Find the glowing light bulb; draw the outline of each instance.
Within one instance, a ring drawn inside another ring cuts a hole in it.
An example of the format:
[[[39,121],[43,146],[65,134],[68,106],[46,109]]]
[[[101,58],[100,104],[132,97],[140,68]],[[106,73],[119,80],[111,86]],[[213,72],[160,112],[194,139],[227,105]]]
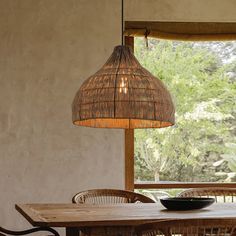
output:
[[[127,87],[127,78],[123,78],[122,76],[119,90],[120,93],[125,93],[126,94],[128,90]]]

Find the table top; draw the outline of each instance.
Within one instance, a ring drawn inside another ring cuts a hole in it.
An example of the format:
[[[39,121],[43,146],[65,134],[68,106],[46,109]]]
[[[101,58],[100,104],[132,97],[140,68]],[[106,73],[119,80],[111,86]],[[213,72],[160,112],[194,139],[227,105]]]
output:
[[[221,203],[214,204],[207,208],[199,210],[183,211],[167,211],[160,203],[130,204],[125,204],[96,205],[82,204],[17,204],[16,209],[34,226],[68,227],[97,226],[112,226],[136,225],[146,223],[157,220],[191,219],[231,219],[236,221],[236,203]]]

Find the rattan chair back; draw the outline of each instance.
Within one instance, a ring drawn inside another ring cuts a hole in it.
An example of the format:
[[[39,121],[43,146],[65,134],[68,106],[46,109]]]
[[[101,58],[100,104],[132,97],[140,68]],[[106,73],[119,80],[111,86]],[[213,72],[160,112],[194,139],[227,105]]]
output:
[[[74,203],[81,204],[108,204],[129,203],[153,203],[154,201],[148,197],[141,194],[136,193],[129,191],[114,189],[94,189],[90,190],[84,191],[78,193],[72,198],[72,202]],[[120,235],[125,236],[130,236],[134,234],[134,228],[131,226],[120,226],[115,227],[94,227],[90,228],[82,229],[81,230],[82,235],[87,236],[99,236],[103,235],[116,236]]]
[[[216,202],[225,202],[223,203],[230,202],[236,202],[236,188],[221,188],[215,187],[213,188],[203,188],[189,189],[182,192],[177,196],[180,197],[211,197],[215,198]]]
[[[87,203],[88,204],[108,204],[127,203],[134,203],[138,202],[143,203],[154,203],[154,201],[150,198],[141,194],[129,191],[114,189],[92,189],[94,190],[89,190],[80,192],[75,195],[72,199],[73,204],[74,203],[81,204]]]
[[[196,219],[188,219],[186,220],[176,220],[157,222],[147,224],[139,226],[136,229],[137,236],[173,236],[171,235],[180,236],[236,236],[236,229],[235,220],[218,220],[206,219],[202,220]]]

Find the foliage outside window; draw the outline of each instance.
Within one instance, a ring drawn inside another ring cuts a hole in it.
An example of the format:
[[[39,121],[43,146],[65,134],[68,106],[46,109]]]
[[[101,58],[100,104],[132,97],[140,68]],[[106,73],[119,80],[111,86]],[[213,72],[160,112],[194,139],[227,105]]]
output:
[[[145,43],[143,39],[135,38],[135,54],[141,64],[164,82],[172,95],[176,109],[176,125],[172,127],[161,129],[149,129],[135,130],[135,181],[168,181],[191,182],[232,182],[236,181],[236,42],[184,42],[149,39],[149,47],[145,48]]]

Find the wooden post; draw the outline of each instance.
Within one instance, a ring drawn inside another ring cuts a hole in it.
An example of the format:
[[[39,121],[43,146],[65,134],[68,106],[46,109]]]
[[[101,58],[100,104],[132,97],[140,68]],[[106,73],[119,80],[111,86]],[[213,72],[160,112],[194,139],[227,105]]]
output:
[[[125,189],[128,190],[133,191],[134,189],[134,130],[132,129],[126,129],[125,132]]]
[[[134,130],[132,129],[126,129],[125,132],[125,189],[127,190],[134,191]],[[125,45],[129,46],[132,50],[133,52],[134,50],[134,37],[131,37],[125,36]]]

